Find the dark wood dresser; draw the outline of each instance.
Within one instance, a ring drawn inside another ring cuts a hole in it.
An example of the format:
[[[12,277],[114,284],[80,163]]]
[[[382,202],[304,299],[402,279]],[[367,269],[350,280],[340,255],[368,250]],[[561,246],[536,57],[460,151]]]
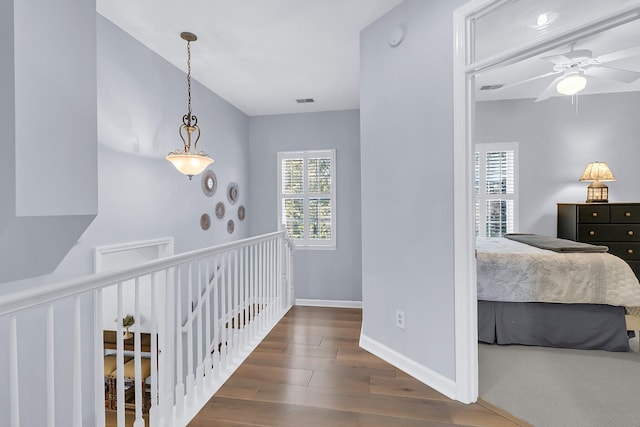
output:
[[[640,280],[640,203],[559,203],[557,219],[557,237],[577,241],[594,244],[608,246],[609,252],[623,259],[630,265],[636,275]]]

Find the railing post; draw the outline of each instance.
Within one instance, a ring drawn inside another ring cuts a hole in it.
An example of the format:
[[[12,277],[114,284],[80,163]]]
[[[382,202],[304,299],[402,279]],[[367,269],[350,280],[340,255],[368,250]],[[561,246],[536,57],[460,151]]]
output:
[[[206,310],[205,327],[206,333],[205,350],[204,365],[205,363],[204,372],[205,378],[207,385],[212,385],[213,371],[213,361],[211,355],[211,350],[210,346],[212,342],[211,325],[211,311],[210,302],[212,295],[212,289],[215,289],[211,282],[217,278],[212,279],[209,260],[208,259],[205,265],[206,283],[206,288],[205,292],[206,298],[205,303]],[[214,270],[215,272],[215,265]]]
[[[220,338],[220,346],[219,348],[221,360],[221,369],[225,372],[227,369],[227,353],[228,337],[226,324],[227,320],[226,294],[227,292],[227,276],[228,268],[225,254],[222,254],[221,259],[221,272],[220,295]]]
[[[11,315],[9,323],[9,374],[10,410],[11,414],[10,417],[11,427],[20,427],[19,416],[19,378],[17,334],[17,321],[15,315]]]
[[[187,265],[188,271],[187,277],[188,279],[187,287],[188,285],[187,328],[187,363],[186,386],[186,394],[189,396],[193,396],[195,387],[194,374],[193,356],[194,341],[193,332],[194,310],[193,285],[193,278],[192,271],[193,267],[192,263]]]
[[[117,284],[117,293],[116,346],[116,377],[117,418],[117,424],[119,427],[124,425],[125,421],[124,403],[124,353],[123,330],[123,320],[124,316],[123,309],[123,284],[121,282]]]
[[[94,291],[93,303],[94,321],[93,335],[94,337],[94,377],[99,378],[104,376],[104,350],[103,327],[103,310],[102,289],[98,289]],[[95,408],[95,418],[94,422],[96,427],[105,427],[105,388],[104,381],[96,381],[94,394],[95,398],[94,402]]]
[[[205,358],[203,351],[203,339],[204,335],[203,326],[204,326],[203,319],[203,308],[202,279],[202,260],[197,261],[197,305],[198,309],[196,314],[197,318],[197,336],[196,340],[197,345],[196,368],[196,388],[199,395],[203,390],[204,367],[203,365]]]
[[[214,268],[213,291],[214,298],[213,309],[213,349],[209,348],[209,351],[213,350],[213,362],[215,365],[213,369],[215,379],[220,379],[221,361],[221,347],[220,343],[222,342],[221,338],[220,315],[220,300],[219,296],[220,288],[220,273],[221,269],[219,266],[218,256],[214,256]]]
[[[233,320],[232,327],[234,346],[234,356],[238,358],[240,350],[239,346],[240,342],[239,338],[240,324],[240,315],[241,305],[239,299],[240,296],[239,291],[239,254],[237,249],[233,251],[234,258],[233,283],[234,290],[233,291],[234,300],[233,307]]]
[[[183,356],[182,323],[182,316],[181,312],[182,304],[182,284],[180,268],[179,265],[176,269],[177,280],[176,281],[174,302],[175,306],[175,319],[174,326],[176,343],[175,350],[175,368],[176,378],[175,393],[176,417],[178,420],[182,419],[184,411],[184,397],[185,389],[183,381]]]
[[[151,353],[150,357],[151,367],[150,401],[149,416],[149,425],[153,427],[157,426],[159,422],[158,418],[159,380],[159,374],[158,370],[165,367],[160,365],[159,361],[158,336],[158,292],[157,288],[158,284],[158,272],[151,274],[150,294],[151,300],[150,338],[151,340],[150,347]]]
[[[134,325],[134,369],[135,387],[134,391],[135,397],[135,418],[134,427],[144,427],[144,419],[142,418],[143,396],[144,390],[143,385],[145,379],[142,378],[141,363],[141,340],[140,325],[141,321],[140,312],[140,306],[139,302],[140,298],[140,288],[139,277],[136,277],[134,287],[134,318],[137,319]]]
[[[46,342],[46,402],[47,424],[48,427],[55,427],[55,394],[54,371],[54,357],[55,353],[54,340],[54,312],[53,305],[50,304],[47,308]]]
[[[82,427],[82,371],[82,359],[81,336],[82,325],[80,305],[80,295],[74,295],[74,314],[73,359],[73,399],[73,423],[74,427]]]

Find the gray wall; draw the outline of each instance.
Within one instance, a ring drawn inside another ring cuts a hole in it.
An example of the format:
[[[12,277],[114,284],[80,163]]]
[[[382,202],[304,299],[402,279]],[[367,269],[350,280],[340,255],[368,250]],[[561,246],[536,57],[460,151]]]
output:
[[[421,0],[407,0],[361,32],[361,117],[363,306],[363,334],[423,366],[451,379],[455,379],[453,229],[453,193],[452,12],[466,1],[429,2]],[[392,30],[401,24],[406,33],[403,43],[394,49],[388,45],[388,37]],[[395,309],[405,310],[406,331],[395,327]]]
[[[231,105],[197,83],[193,82],[193,111],[198,117],[204,135],[199,146],[213,156],[216,162],[210,167],[218,176],[218,189],[214,197],[208,198],[202,193],[199,179],[189,180],[174,169],[164,158],[168,152],[181,146],[177,130],[186,109],[186,89],[185,74],[143,46],[93,10],[91,19],[97,19],[97,96],[98,216],[53,273],[24,280],[0,283],[0,294],[92,273],[92,250],[96,246],[173,236],[177,253],[222,243],[248,236],[248,221],[237,222],[234,234],[228,235],[225,223],[235,211],[220,221],[214,217],[215,204],[222,199],[228,206],[225,189],[230,181],[238,182],[240,189],[239,204],[245,204],[250,214],[252,208],[247,204],[249,129],[248,117]],[[37,397],[42,393],[45,374],[44,350],[45,310],[37,310],[19,318],[19,333],[24,350],[20,361],[20,392],[24,407],[20,425],[44,426],[45,411],[28,409],[45,407],[44,400]],[[55,318],[60,322],[56,332],[56,347],[66,355],[72,347],[72,307],[67,301],[56,305]],[[93,345],[83,345],[84,425],[92,425],[93,402],[90,397],[93,390]],[[56,400],[71,407],[70,358],[56,357]],[[92,343],[93,312],[90,299],[84,299],[82,308],[83,330],[82,343]],[[0,425],[9,425],[8,387],[0,387]],[[199,223],[201,214],[207,212],[213,217],[209,231],[201,231]],[[0,378],[8,378],[6,351],[0,351]],[[71,411],[59,411],[57,425],[71,425]],[[0,342],[7,342],[7,323],[0,318]],[[72,24],[61,19],[57,25],[66,27]],[[192,56],[197,56],[197,43],[192,46]],[[72,149],[62,144],[60,149],[68,153]],[[12,244],[21,245],[17,238]]]
[[[0,283],[52,272],[97,214],[96,78],[95,1],[65,0],[55,3],[33,0],[28,1],[2,1],[2,25],[3,41],[0,50],[2,54],[0,111],[2,115],[3,159],[1,163],[0,207]]]
[[[337,211],[336,250],[299,250],[295,252],[294,267],[296,298],[330,300],[361,301],[361,241],[360,218],[360,155],[359,112],[355,110],[344,111],[252,117],[250,121],[250,199],[251,213],[250,230],[252,235],[274,231],[277,227],[277,151],[336,149]]]
[[[578,115],[569,97],[556,97],[536,104],[532,99],[483,102],[477,103],[476,133],[478,142],[519,142],[520,214],[519,232],[529,232],[556,236],[556,202],[585,202],[588,182],[577,182],[588,162],[605,160],[618,180],[608,183],[610,201],[640,202],[640,168],[637,163],[640,158],[640,145],[637,141],[640,130],[640,122],[637,118],[637,113],[640,109],[640,92],[627,92],[618,94],[584,95],[579,97]]]

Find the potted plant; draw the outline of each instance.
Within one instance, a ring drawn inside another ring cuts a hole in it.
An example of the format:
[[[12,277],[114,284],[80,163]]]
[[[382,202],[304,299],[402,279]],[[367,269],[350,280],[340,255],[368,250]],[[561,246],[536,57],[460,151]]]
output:
[[[129,339],[133,337],[133,334],[129,331],[129,327],[133,326],[135,323],[135,319],[133,315],[129,314],[128,314],[123,318],[122,323],[123,327],[125,328],[124,339]]]

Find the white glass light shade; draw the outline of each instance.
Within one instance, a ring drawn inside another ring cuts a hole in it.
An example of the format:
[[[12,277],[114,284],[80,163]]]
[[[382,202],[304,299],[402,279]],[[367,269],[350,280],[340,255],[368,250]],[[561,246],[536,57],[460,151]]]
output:
[[[172,153],[166,156],[166,159],[171,162],[178,171],[185,175],[189,176],[190,178],[203,172],[207,166],[215,161],[211,158],[203,155],[182,153],[178,154]]]
[[[556,89],[558,93],[565,95],[573,95],[583,90],[586,86],[587,81],[585,77],[579,74],[570,74],[564,78],[556,85]]]

